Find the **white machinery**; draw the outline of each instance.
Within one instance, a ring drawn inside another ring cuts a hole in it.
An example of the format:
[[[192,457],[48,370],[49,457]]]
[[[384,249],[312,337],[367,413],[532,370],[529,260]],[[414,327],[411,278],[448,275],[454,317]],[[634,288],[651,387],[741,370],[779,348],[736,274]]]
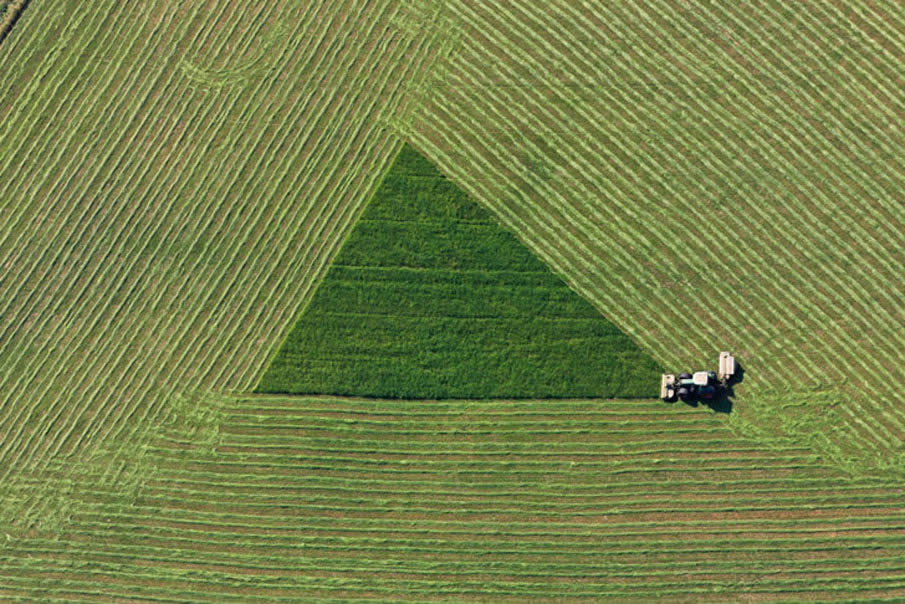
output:
[[[736,364],[735,357],[731,355],[727,350],[720,353],[719,362],[718,379],[725,385],[734,377],[736,370]]]
[[[708,371],[685,372],[677,376],[673,374],[661,374],[661,399],[668,402],[674,402],[677,398],[687,402],[700,400],[709,401],[718,398],[726,393],[728,388],[736,373],[737,365],[734,357],[728,351],[720,352],[718,372]]]

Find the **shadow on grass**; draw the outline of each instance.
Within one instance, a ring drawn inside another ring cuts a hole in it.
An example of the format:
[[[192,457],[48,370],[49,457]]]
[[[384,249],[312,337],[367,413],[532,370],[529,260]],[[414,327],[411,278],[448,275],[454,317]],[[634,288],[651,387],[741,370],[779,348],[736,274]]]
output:
[[[710,401],[708,406],[717,413],[724,413],[728,414],[732,412],[733,403],[731,399],[732,395],[731,386],[723,395]]]
[[[717,413],[723,413],[728,414],[732,412],[733,404],[733,400],[735,396],[734,390],[734,386],[742,382],[744,378],[744,369],[737,361],[736,366],[736,371],[733,377],[729,381],[726,388],[720,390],[720,396],[709,401],[690,401],[685,404],[695,407],[700,406],[707,406]]]

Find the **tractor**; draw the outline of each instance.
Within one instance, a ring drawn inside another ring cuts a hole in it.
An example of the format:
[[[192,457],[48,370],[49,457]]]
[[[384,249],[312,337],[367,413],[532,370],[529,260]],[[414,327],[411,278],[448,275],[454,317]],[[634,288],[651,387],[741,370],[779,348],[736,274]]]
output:
[[[682,373],[677,376],[673,374],[661,374],[661,399],[667,402],[675,402],[677,399],[687,403],[701,402],[708,403],[725,395],[736,373],[736,360],[729,352],[720,352],[718,372],[710,371],[695,371]]]

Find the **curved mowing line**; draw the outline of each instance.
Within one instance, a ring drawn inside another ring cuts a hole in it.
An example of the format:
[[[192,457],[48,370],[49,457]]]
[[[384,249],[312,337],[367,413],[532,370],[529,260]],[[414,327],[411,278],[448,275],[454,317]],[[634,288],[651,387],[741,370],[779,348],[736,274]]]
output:
[[[120,238],[120,241],[124,241],[128,239],[126,238],[127,239]],[[95,320],[95,321],[99,320],[99,318],[98,316]],[[135,135],[133,133],[133,140],[134,142],[134,137]],[[131,222],[130,220],[129,222]],[[111,152],[112,154],[112,151]]]
[[[331,539],[342,542],[350,538],[362,543],[385,541],[389,538],[401,543],[435,543],[467,548],[470,542],[462,537],[478,538],[493,539],[493,545],[512,548],[559,545],[561,550],[571,547],[594,545],[600,538],[617,539],[626,545],[649,543],[639,538],[660,537],[651,545],[673,545],[677,542],[691,543],[714,539],[717,534],[728,544],[738,546],[739,535],[751,542],[747,549],[757,549],[758,543],[778,547],[784,545],[804,545],[815,548],[820,544],[832,543],[842,552],[856,543],[893,548],[897,543],[894,534],[888,534],[881,540],[875,540],[874,532],[884,532],[885,517],[870,516],[875,525],[864,527],[847,527],[828,522],[821,528],[799,529],[791,521],[788,527],[770,528],[751,523],[751,528],[736,529],[737,519],[730,523],[714,523],[708,520],[665,523],[661,520],[644,522],[623,521],[608,523],[606,530],[588,531],[586,522],[564,527],[564,531],[512,531],[506,522],[456,522],[456,526],[465,525],[474,526],[471,530],[442,530],[431,527],[443,521],[398,519],[398,526],[375,524],[380,518],[358,518],[354,526],[338,525],[336,519],[328,516],[304,518],[305,522],[281,525],[263,523],[260,515],[232,515],[207,522],[204,517],[170,514],[160,517],[155,508],[140,516],[122,515],[120,506],[112,510],[94,509],[79,518],[79,524],[68,534],[95,538],[105,533],[108,538],[117,532],[152,537],[174,543],[183,542],[209,547],[228,545],[239,539],[248,547],[261,550],[302,549],[306,546],[300,535],[327,541]],[[601,557],[608,552],[590,551]],[[115,527],[111,528],[109,519],[116,519]],[[671,539],[661,539],[666,530]],[[754,539],[750,534],[765,535]],[[895,529],[899,532],[903,527],[896,524]],[[731,552],[744,552],[740,547]],[[626,527],[640,527],[627,531]],[[565,537],[573,541],[561,541]]]
[[[4,442],[9,442],[8,440],[4,439]],[[22,422],[23,426],[25,422]],[[76,222],[78,222],[77,220]],[[43,361],[43,358],[42,359]]]
[[[517,577],[607,577],[634,577],[639,575],[638,568],[654,567],[643,575],[657,577],[708,575],[726,575],[728,569],[739,568],[732,576],[776,574],[777,564],[740,564],[737,560],[730,563],[717,561],[707,565],[706,569],[692,569],[688,567],[692,562],[641,565],[628,563],[616,565],[575,564],[557,563],[533,568],[527,565],[513,569],[505,563],[426,562],[402,558],[391,558],[366,566],[359,563],[343,563],[335,558],[308,558],[292,565],[272,563],[279,557],[259,557],[228,555],[215,562],[197,556],[197,552],[180,550],[166,557],[166,547],[148,547],[157,554],[136,553],[127,549],[121,552],[105,551],[104,558],[142,560],[144,566],[163,562],[169,564],[195,564],[202,566],[232,567],[234,574],[247,571],[292,572],[308,571],[321,572],[360,572],[431,576],[436,575],[452,575],[458,577],[473,575]],[[822,574],[876,570],[889,571],[903,570],[901,559],[886,557],[892,564],[877,564],[873,561],[854,565],[851,560],[843,558],[829,561],[848,562],[848,565],[827,566],[828,560],[818,560],[826,566],[796,568],[791,565],[784,572],[791,575]],[[46,558],[60,552],[48,548],[30,547],[28,553]],[[77,553],[90,560],[93,551],[87,549],[75,549]],[[790,564],[801,564],[800,560]]]
[[[46,364],[44,359],[34,366],[32,376],[41,383],[42,390],[32,391],[31,406],[17,407],[18,413],[25,413],[19,419],[40,417],[40,423],[27,440],[20,438],[15,440],[15,446],[11,438],[4,440],[8,447],[15,447],[6,451],[8,460],[14,458],[20,462],[28,459],[28,465],[47,467],[56,456],[63,452],[64,448],[96,446],[99,437],[102,443],[114,437],[121,438],[122,430],[126,428],[128,419],[133,419],[144,413],[143,418],[147,418],[154,405],[148,405],[148,387],[161,380],[160,377],[143,369],[135,356],[117,359],[115,355],[120,350],[115,343],[109,340],[101,340],[94,355],[89,358],[91,364],[82,372],[69,372],[68,376],[63,373],[66,363],[54,358],[56,369],[49,380],[46,371],[52,367]],[[125,306],[114,311],[118,314],[104,316],[96,312],[90,312],[91,306],[81,308],[79,313],[66,319],[62,326],[70,330],[74,320],[83,321],[82,317],[89,321],[87,329],[82,330],[80,335],[86,343],[96,338],[96,334],[91,333],[103,318],[114,317],[125,327],[132,327],[128,330],[131,334],[125,345],[138,344],[139,331],[136,327],[148,325],[147,321],[136,322],[139,318],[135,311],[143,305],[147,308],[157,308],[159,304],[165,300],[162,289],[158,292],[149,304],[144,301],[140,303],[134,298],[127,301]],[[169,160],[156,166],[142,165],[141,156],[132,155],[129,162],[122,165],[131,173],[125,180],[124,194],[148,195],[154,189],[149,186],[151,179],[149,170],[153,169],[159,174],[161,170],[171,172],[178,165],[178,161]],[[128,251],[137,249],[131,244],[127,247],[122,247],[129,243],[130,238],[126,232],[113,241],[113,249],[118,249],[130,259],[131,265],[120,267],[112,274],[105,270],[103,275],[115,276],[119,283],[114,282],[115,288],[136,286],[130,275],[142,264],[135,265],[139,256]],[[322,173],[314,178],[321,179],[320,192],[326,195],[328,186],[338,187],[339,195],[347,195],[357,179],[339,178],[337,174]],[[169,103],[178,87],[169,82],[164,87],[169,96],[160,96],[157,107],[149,109],[142,108],[142,119],[151,120],[162,111],[172,111],[172,107]],[[384,55],[384,59],[391,65],[407,48],[407,44],[381,43],[371,49],[373,56]],[[105,290],[101,288],[98,280],[91,280],[88,289],[79,294],[92,305],[102,303]],[[219,304],[216,316],[218,321],[227,321],[233,326],[242,322],[235,320],[237,311],[229,304]],[[334,206],[333,210],[328,211],[330,206],[316,206],[324,217],[333,216],[347,223],[351,214],[345,206]],[[407,65],[398,69],[394,67],[382,70],[380,74],[382,81],[378,85],[384,89],[392,78],[404,76],[411,65]],[[146,223],[135,226],[144,233],[159,232],[174,214],[170,213],[161,218],[155,223]],[[225,368],[218,370],[215,363],[221,360],[211,356],[213,347],[205,345],[198,351],[205,354],[208,375],[216,370],[221,376]],[[164,334],[174,322],[175,316],[171,313],[156,316],[157,334]],[[136,385],[138,393],[131,395],[127,400],[120,400],[116,406],[111,405],[117,384],[128,391],[136,392]],[[352,97],[353,102],[347,105],[348,112],[373,111],[376,105],[363,105],[358,98]],[[87,403],[81,410],[69,408],[64,405],[65,401],[76,394]],[[153,347],[154,359],[165,359],[166,347],[158,340]],[[88,423],[88,430],[78,434],[73,432],[79,421],[93,416],[92,423]],[[78,225],[93,224],[96,229],[98,223],[94,220],[73,220],[65,218],[66,214],[60,214],[59,219]],[[370,25],[372,31],[376,32],[385,13],[369,14],[372,19]],[[217,287],[228,287],[237,286],[237,282],[229,283],[233,276],[228,272],[221,273],[223,279]],[[349,64],[361,69],[368,65],[368,61],[363,57],[352,57]],[[113,167],[114,163],[109,164],[104,160],[95,164],[95,169],[98,175]],[[256,254],[260,251],[276,254],[278,247],[259,244],[253,250]],[[370,157],[389,154],[393,150],[391,146],[377,147]],[[334,159],[339,157],[348,147],[334,144],[330,144]],[[192,321],[182,321],[180,340],[191,333],[190,328]],[[337,37],[331,36],[331,51],[335,52],[348,47],[336,43]],[[216,121],[222,121],[229,113],[229,106],[225,106],[218,111]],[[16,430],[27,424],[23,421],[11,421],[6,424],[9,429]],[[257,219],[247,225],[245,238],[249,237],[257,227]],[[153,133],[160,140],[169,140],[172,136],[168,131]],[[374,130],[361,129],[355,136],[371,137]],[[219,349],[213,348],[214,354],[225,350],[226,340],[218,340]],[[360,81],[356,75],[346,76],[342,70],[336,70],[339,75],[346,77],[348,81]],[[207,121],[206,117],[191,126],[193,128],[211,127],[203,121]],[[140,132],[145,131],[146,126],[136,125],[132,133],[133,139]],[[17,378],[17,385],[21,390],[27,384],[21,373]],[[63,360],[69,359],[74,360],[78,358],[73,351],[78,348],[74,346]],[[155,199],[163,199],[166,189],[158,189],[155,195]],[[290,164],[284,162],[283,175],[291,174]],[[325,111],[328,103],[319,103],[315,105],[318,111]],[[36,406],[39,402],[43,406],[50,404],[50,414]],[[162,178],[169,188],[174,184],[171,178],[167,176]],[[319,237],[325,233],[315,229],[308,236]],[[302,141],[304,131],[294,131],[297,140]],[[211,213],[195,211],[194,215],[196,219]],[[181,369],[186,372],[193,362],[182,363]],[[180,134],[184,139],[192,134],[189,128]],[[313,120],[305,125],[312,128],[318,125],[318,120]],[[125,156],[121,155],[115,159],[116,164],[123,162]],[[228,40],[229,35],[220,35],[221,44]],[[60,379],[66,380],[67,384],[59,391]],[[112,224],[116,217],[108,216],[106,224]],[[106,95],[106,101],[111,102],[115,95]],[[51,250],[54,254],[60,249],[56,246],[51,246]],[[318,87],[311,89],[312,94],[324,88]],[[334,129],[331,136],[337,137],[340,133]],[[267,145],[275,145],[277,139],[272,139]],[[97,205],[86,208],[97,212]],[[193,168],[184,172],[189,175],[194,173]],[[88,253],[83,258],[90,258],[94,253]],[[267,297],[272,297],[275,292],[269,291]],[[183,348],[183,354],[187,353],[189,346]],[[147,236],[143,234],[137,238],[142,240]],[[208,179],[205,184],[210,185],[213,181]],[[57,188],[61,194],[66,188]],[[101,249],[95,240],[95,249]],[[154,79],[146,79],[141,82],[150,82]],[[151,143],[150,148],[154,148],[157,143]],[[262,208],[257,207],[258,214],[262,212]],[[202,366],[196,373],[206,369]],[[257,145],[246,147],[252,150]],[[175,363],[168,361],[170,368]],[[15,420],[7,415],[6,420]],[[196,31],[196,36],[204,36]],[[363,101],[369,97],[359,97]],[[280,186],[278,181],[273,187]],[[198,261],[205,260],[203,255]],[[353,14],[347,11],[341,14]],[[284,134],[292,130],[287,128]],[[103,380],[103,375],[110,376]],[[341,221],[338,226],[343,229]],[[163,243],[158,241],[158,247]],[[40,457],[34,456],[40,452]],[[267,170],[273,169],[268,165]],[[185,356],[179,361],[186,360]],[[310,287],[311,281],[306,285]],[[231,264],[236,264],[232,259]]]
[[[207,256],[211,251],[209,248],[195,259],[196,270],[191,269],[183,271],[184,277],[183,284],[187,283],[192,280],[198,275],[204,275],[206,271],[200,269],[201,264],[206,260]],[[181,338],[189,328],[189,326],[200,320],[200,315],[196,314],[194,318],[183,322],[183,329],[180,335]],[[207,230],[217,214],[211,212],[202,214],[207,220],[204,227],[194,227],[199,228],[203,231]],[[106,426],[111,429],[114,422],[107,421],[106,417],[101,420],[93,422],[93,426],[97,429]],[[154,359],[159,365],[160,354],[161,356],[166,348],[159,341],[154,347],[158,352],[158,356]],[[165,333],[168,329],[169,322],[167,325],[153,327],[152,330],[157,333]],[[177,346],[176,349],[181,349],[185,351],[192,350],[193,346]],[[125,375],[134,376],[134,373],[130,371],[122,371],[119,375]],[[239,178],[238,170],[230,170],[234,175],[234,181]],[[221,275],[221,279],[225,277],[235,271],[224,271]],[[205,181],[208,185],[215,180],[206,175]],[[253,227],[252,225],[245,230],[245,240]],[[219,199],[220,195],[209,195],[214,199]],[[139,388],[143,390],[147,387],[144,382]],[[149,377],[149,374],[145,373],[144,377],[145,383]],[[216,287],[212,288],[208,286],[207,291],[211,291],[216,289]],[[265,154],[259,154],[259,160],[266,156]],[[254,199],[250,196],[243,197],[247,200]],[[169,316],[165,313],[161,313],[160,317]],[[235,246],[236,254],[240,246]],[[138,360],[134,357],[132,360],[133,363]],[[161,302],[161,298],[155,301],[157,303]],[[241,208],[237,211],[242,214]],[[168,317],[172,320],[172,314]],[[262,204],[258,204],[259,209]],[[206,174],[211,175],[210,171]]]

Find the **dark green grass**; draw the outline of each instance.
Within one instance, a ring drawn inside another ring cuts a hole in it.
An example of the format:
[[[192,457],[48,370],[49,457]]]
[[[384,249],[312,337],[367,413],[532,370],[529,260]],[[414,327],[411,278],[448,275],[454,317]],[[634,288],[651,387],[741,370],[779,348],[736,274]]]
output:
[[[570,288],[489,214],[442,175],[412,147],[404,147],[310,303],[258,386],[261,392],[350,395],[422,399],[457,398],[655,397],[660,369],[637,345]]]

